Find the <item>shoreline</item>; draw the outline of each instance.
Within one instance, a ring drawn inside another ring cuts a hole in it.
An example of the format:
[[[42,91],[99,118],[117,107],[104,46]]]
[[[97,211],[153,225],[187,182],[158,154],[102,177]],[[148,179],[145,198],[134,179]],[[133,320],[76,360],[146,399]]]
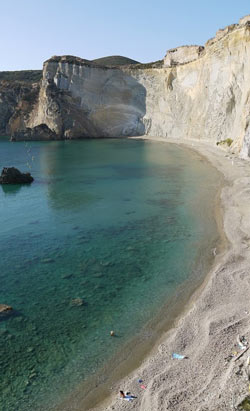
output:
[[[110,387],[110,396],[91,410],[104,411],[133,409],[142,411],[171,410],[181,411],[216,410],[224,410],[235,409],[247,395],[249,383],[244,372],[244,364],[248,356],[247,350],[238,361],[224,361],[235,351],[240,352],[237,342],[237,335],[244,335],[250,343],[250,326],[248,322],[250,318],[250,279],[248,275],[250,264],[250,238],[248,234],[250,227],[250,209],[249,205],[250,191],[246,188],[250,181],[250,163],[207,142],[200,142],[196,140],[185,140],[177,141],[158,138],[149,138],[144,136],[134,138],[183,145],[205,157],[224,177],[227,184],[221,188],[221,211],[223,211],[223,230],[229,244],[200,286],[193,293],[186,307],[173,326],[158,339],[155,345],[139,367]],[[133,402],[121,401],[118,394],[120,389],[130,392],[137,397]],[[187,360],[180,361],[171,359],[171,352],[177,352],[188,356]],[[146,389],[141,389],[137,378],[142,379]]]
[[[206,163],[207,173],[210,173],[210,168],[214,169],[213,174],[216,182],[213,188],[209,189],[209,196],[204,192],[201,209],[197,209],[197,202],[194,196],[192,199],[193,209],[195,214],[201,210],[203,215],[207,215],[209,219],[217,228],[213,239],[208,236],[206,247],[200,250],[194,263],[194,267],[193,274],[180,284],[171,298],[168,298],[155,314],[143,327],[140,332],[126,342],[121,350],[120,350],[96,373],[85,381],[80,383],[69,395],[52,408],[54,411],[69,410],[91,410],[99,406],[110,397],[110,391],[116,382],[121,380],[138,368],[141,364],[149,355],[165,334],[171,330],[176,322],[188,309],[190,300],[195,292],[200,288],[205,280],[207,271],[208,273],[214,264],[215,259],[212,253],[213,247],[217,247],[218,250],[224,249],[224,239],[218,227],[218,222],[221,223],[221,215],[216,216],[215,210],[219,209],[220,193],[224,180],[221,174],[216,171],[203,155],[195,152],[191,153],[189,148],[183,147],[182,151],[187,156],[191,154],[196,162]],[[212,205],[207,206],[212,192],[213,198]]]

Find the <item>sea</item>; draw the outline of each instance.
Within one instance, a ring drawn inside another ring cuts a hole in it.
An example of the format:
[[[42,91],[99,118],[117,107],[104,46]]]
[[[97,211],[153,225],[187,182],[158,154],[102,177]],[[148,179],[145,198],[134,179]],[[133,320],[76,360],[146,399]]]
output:
[[[215,249],[221,241],[215,212],[222,180],[218,172],[202,157],[194,151],[174,144],[130,139],[110,139],[39,142],[11,142],[7,137],[0,140],[0,167],[11,166],[32,174],[34,181],[31,185],[0,185],[0,303],[13,306],[13,311],[9,316],[0,316],[0,409],[6,411],[52,410],[61,405],[76,389],[88,393],[109,379],[114,370],[125,365],[133,353],[133,346],[140,352],[140,343],[150,348],[155,341],[159,320],[172,325],[176,311],[184,307],[193,291],[202,283],[214,260]]]

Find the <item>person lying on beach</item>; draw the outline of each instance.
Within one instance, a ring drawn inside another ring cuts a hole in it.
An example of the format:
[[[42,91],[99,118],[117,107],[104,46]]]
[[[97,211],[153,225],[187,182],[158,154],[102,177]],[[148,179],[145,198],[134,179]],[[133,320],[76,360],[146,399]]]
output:
[[[124,393],[121,389],[120,391],[120,398],[128,401],[132,401],[134,399],[138,397],[131,395],[128,393],[124,394]]]

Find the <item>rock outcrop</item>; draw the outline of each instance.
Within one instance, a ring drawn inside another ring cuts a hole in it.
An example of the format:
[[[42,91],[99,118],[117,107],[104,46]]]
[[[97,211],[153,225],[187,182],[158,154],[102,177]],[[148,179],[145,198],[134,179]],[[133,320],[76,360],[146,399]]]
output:
[[[199,58],[202,54],[204,50],[204,47],[200,46],[182,46],[177,48],[168,50],[166,55],[164,59],[164,67],[172,67],[181,64],[183,64],[191,62]]]
[[[244,25],[249,23],[250,25],[250,15],[247,15],[245,16],[239,20],[239,25]]]
[[[6,104],[0,106],[0,118],[1,130],[8,130],[13,139],[64,139],[131,136],[145,134],[177,139],[192,138],[208,140],[214,143],[229,139],[234,140],[229,148],[244,157],[250,156],[250,16],[246,16],[237,23],[218,31],[213,39],[208,40],[205,46],[188,46],[180,47],[168,51],[163,65],[137,64],[112,67],[103,66],[90,61],[71,56],[52,57],[44,63],[41,84],[36,83],[29,90],[29,94],[19,92],[18,97],[13,98],[14,102],[8,110],[8,102],[11,98],[11,93],[5,96]]]
[[[12,123],[13,119],[12,119],[10,123],[11,124],[10,129],[12,132],[11,140],[13,141],[20,140],[51,140],[55,140],[60,138],[57,134],[50,129],[46,124],[40,124],[36,126],[31,128],[29,127],[21,128],[19,128],[15,126],[14,128]]]
[[[13,167],[4,167],[2,171],[0,178],[0,184],[30,184],[34,180],[30,173],[22,173],[17,169]]]
[[[20,132],[26,129],[26,121],[33,109],[36,102],[38,104],[39,91],[40,87],[40,83],[33,83],[22,81],[0,80],[0,135],[12,135],[14,130],[18,130]]]

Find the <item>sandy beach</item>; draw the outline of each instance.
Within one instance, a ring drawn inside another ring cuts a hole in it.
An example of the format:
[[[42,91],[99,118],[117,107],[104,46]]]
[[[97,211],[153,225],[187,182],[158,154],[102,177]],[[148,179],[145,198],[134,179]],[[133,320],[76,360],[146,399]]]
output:
[[[93,410],[97,411],[128,410],[155,411],[159,410],[204,411],[235,410],[249,392],[248,368],[247,363],[250,349],[239,346],[237,339],[244,336],[246,341],[250,342],[250,190],[250,163],[210,143],[189,140],[180,142],[145,137],[145,139],[184,144],[204,156],[224,175],[225,183],[221,193],[221,205],[223,216],[223,228],[227,241],[227,246],[219,256],[215,251],[215,263],[212,272],[208,273],[204,284],[195,292],[184,313],[176,321],[173,328],[165,333],[139,367],[124,379],[110,386],[110,396]],[[119,389],[137,396],[132,402],[119,399]],[[181,360],[172,359],[172,353],[177,353],[189,357]]]

